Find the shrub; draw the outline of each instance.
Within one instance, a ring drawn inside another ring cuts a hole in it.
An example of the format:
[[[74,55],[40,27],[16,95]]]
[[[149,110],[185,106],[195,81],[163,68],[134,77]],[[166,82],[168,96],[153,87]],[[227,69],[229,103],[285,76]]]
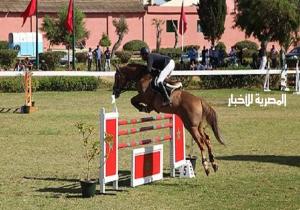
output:
[[[93,91],[97,89],[101,85],[104,87],[110,87],[111,85],[101,80],[94,77],[38,77],[33,77],[32,82],[32,90],[35,91]],[[9,77],[5,78],[0,78],[0,92],[24,92],[24,77]]]
[[[86,63],[87,61],[87,53],[85,52],[79,52],[78,54],[77,52],[75,56],[78,63]]]
[[[109,47],[111,44],[111,42],[108,36],[108,35],[103,33],[102,36],[102,37],[99,42],[99,45],[103,47]]]
[[[237,42],[235,45],[237,49],[237,50],[241,50],[246,48],[246,49],[250,50],[254,50],[256,51],[258,50],[258,46],[255,42],[247,40],[245,40],[243,41]]]
[[[218,42],[218,44],[214,47],[217,49],[221,51],[226,52],[226,45],[222,42]]]
[[[182,52],[180,48],[161,48],[158,52],[154,50],[153,52],[155,52],[159,53],[163,55],[166,55],[170,57],[175,60],[177,59],[178,60],[181,56]]]
[[[0,41],[0,50],[7,49],[9,49],[8,42],[6,41]]]
[[[14,64],[17,57],[17,51],[9,49],[4,49],[0,50],[0,66],[6,68],[13,67],[13,63]]]
[[[40,60],[44,60],[47,65],[50,71],[51,70],[55,70],[55,68],[59,65],[60,61],[60,59],[64,57],[65,54],[66,56],[66,53],[61,51],[58,51],[54,52],[47,52],[41,53],[39,54],[39,58]]]
[[[120,59],[121,63],[126,64],[124,63],[128,63],[131,58],[132,54],[130,51],[118,51],[115,53],[118,58]]]
[[[265,77],[265,75],[234,75],[230,76],[201,76],[200,87],[203,88],[209,89],[222,88],[250,88],[257,87],[261,88],[263,84]],[[274,88],[278,88],[280,76],[278,75],[271,75],[270,78],[270,87],[274,89]]]
[[[143,47],[147,47],[148,49],[148,45],[143,41],[139,40],[133,40],[131,41],[130,41],[124,44],[126,45],[123,46],[123,50],[128,51],[141,51],[139,50]]]

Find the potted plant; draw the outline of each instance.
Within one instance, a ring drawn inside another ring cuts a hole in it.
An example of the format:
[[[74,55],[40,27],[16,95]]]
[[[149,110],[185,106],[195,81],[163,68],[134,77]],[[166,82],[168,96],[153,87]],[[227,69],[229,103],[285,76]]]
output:
[[[84,158],[86,162],[85,175],[86,176],[82,179],[80,181],[82,192],[82,196],[86,198],[95,196],[97,180],[93,179],[91,179],[90,174],[91,164],[97,155],[98,156],[100,153],[100,145],[99,141],[94,139],[94,134],[95,128],[84,123],[76,123],[75,125],[77,128],[80,134],[84,149]]]
[[[190,143],[191,144],[187,145],[188,151],[189,151],[187,157],[186,155],[186,160],[190,160],[191,163],[194,171],[195,173],[196,165],[197,156],[193,155],[193,150],[195,143],[195,142],[191,137],[190,139]]]

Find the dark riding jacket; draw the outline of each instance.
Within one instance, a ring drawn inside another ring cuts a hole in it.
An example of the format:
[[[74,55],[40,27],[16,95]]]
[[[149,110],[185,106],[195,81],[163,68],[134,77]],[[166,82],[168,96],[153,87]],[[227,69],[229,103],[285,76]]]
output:
[[[147,64],[147,69],[150,74],[155,73],[154,71],[158,72],[159,73],[168,65],[171,59],[170,57],[163,55],[155,53],[151,53],[148,55]]]

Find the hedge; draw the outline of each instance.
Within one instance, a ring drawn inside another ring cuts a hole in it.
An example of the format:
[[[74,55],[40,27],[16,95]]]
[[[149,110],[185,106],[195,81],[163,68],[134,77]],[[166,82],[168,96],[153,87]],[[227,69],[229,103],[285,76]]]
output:
[[[7,49],[9,49],[9,45],[7,41],[0,41],[0,50]]]
[[[147,47],[148,49],[148,45],[143,41],[139,40],[134,40],[130,41],[124,44],[123,49],[123,50],[128,51],[141,51],[139,50],[143,47]]]
[[[129,62],[131,58],[132,54],[132,52],[128,51],[118,51],[115,53],[118,58],[120,59],[121,63],[122,63],[124,64]]]
[[[161,48],[158,52],[155,50],[152,52],[163,54],[161,55],[166,55],[170,57],[175,60],[179,60],[179,57],[180,59],[182,53],[181,48]]]
[[[106,81],[93,77],[33,77],[32,82],[32,90],[35,91],[93,91],[100,87],[103,88],[111,87],[113,85]],[[24,92],[24,77],[5,77],[0,79],[0,92]]]
[[[250,50],[254,50],[256,51],[258,50],[258,46],[255,42],[247,40],[245,40],[243,41],[237,42],[235,45],[237,49],[237,50],[241,50],[246,48],[246,49]]]
[[[8,49],[4,49],[0,50],[0,67],[7,68],[13,67],[14,63],[15,64],[18,52],[14,50]]]

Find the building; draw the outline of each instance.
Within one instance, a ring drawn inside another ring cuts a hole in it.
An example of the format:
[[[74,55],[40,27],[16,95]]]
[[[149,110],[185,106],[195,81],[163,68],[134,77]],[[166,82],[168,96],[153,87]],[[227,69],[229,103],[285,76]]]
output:
[[[175,42],[175,36],[171,26],[173,20],[175,24],[179,25],[179,21],[181,8],[181,0],[176,0],[160,5],[155,5],[152,0],[85,0],[75,0],[77,5],[86,15],[85,21],[86,27],[90,33],[90,37],[87,41],[87,47],[95,47],[98,43],[103,33],[107,33],[113,44],[117,39],[112,21],[119,18],[121,15],[125,17],[129,26],[129,32],[124,38],[122,45],[131,40],[143,40],[149,45],[152,50],[156,45],[156,31],[155,27],[152,23],[154,18],[164,20],[165,22],[162,33],[162,40],[161,47],[173,47]],[[29,18],[24,26],[21,28],[22,22],[21,13],[24,11],[30,0],[2,0],[0,3],[0,23],[1,27],[0,34],[0,40],[7,40],[10,32],[35,32],[35,17]],[[195,0],[187,0],[185,10],[188,22],[188,28],[184,36],[184,45],[194,44],[209,47],[209,42],[205,40],[199,24],[199,20],[196,8],[193,4]],[[234,7],[234,0],[227,0],[228,13],[226,19],[225,27],[226,29],[221,41],[225,43],[228,49],[238,41],[245,39],[245,34],[238,29],[233,29]],[[68,5],[69,0],[39,0],[39,25],[41,25],[44,15],[50,15],[55,16],[61,7]],[[45,51],[49,46],[49,42],[44,38],[44,47]],[[182,44],[179,41],[179,46]]]

